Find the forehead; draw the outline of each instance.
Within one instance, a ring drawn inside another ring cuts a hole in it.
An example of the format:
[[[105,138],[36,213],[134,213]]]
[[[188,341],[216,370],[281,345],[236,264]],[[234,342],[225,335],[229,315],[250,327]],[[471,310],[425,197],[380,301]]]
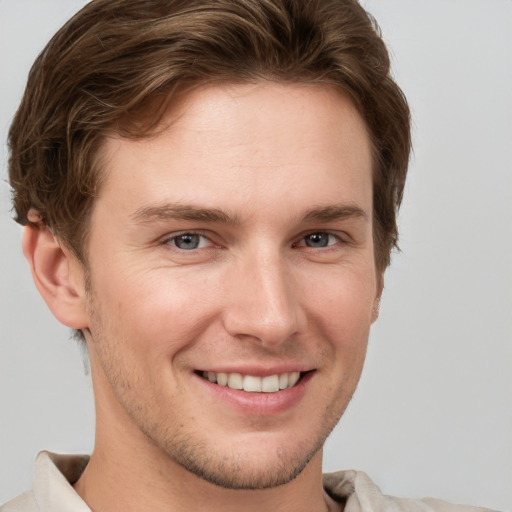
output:
[[[184,94],[168,111],[156,133],[152,137],[136,140],[115,136],[107,138],[101,150],[100,160],[106,176],[99,196],[123,195],[126,203],[136,207],[145,194],[154,201],[198,202],[217,207],[228,201],[235,208],[238,202],[254,201],[262,206],[284,200],[283,193],[300,208],[303,201],[315,202],[314,196],[307,199],[309,192],[322,194],[316,200],[332,202],[351,201],[350,194],[356,190],[371,203],[371,148],[365,124],[350,100],[338,91],[326,86],[261,82],[256,84],[203,86]],[[366,209],[371,209],[371,204],[365,204]]]

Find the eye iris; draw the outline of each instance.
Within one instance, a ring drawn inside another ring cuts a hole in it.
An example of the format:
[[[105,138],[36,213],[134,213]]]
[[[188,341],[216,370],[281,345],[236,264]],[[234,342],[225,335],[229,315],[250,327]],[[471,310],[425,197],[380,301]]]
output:
[[[310,247],[324,247],[328,246],[329,242],[329,233],[314,233],[306,236],[305,239],[306,245]]]
[[[199,235],[193,234],[182,234],[184,235],[177,236],[174,240],[174,244],[179,248],[185,250],[191,250],[196,249],[199,245],[200,239]]]

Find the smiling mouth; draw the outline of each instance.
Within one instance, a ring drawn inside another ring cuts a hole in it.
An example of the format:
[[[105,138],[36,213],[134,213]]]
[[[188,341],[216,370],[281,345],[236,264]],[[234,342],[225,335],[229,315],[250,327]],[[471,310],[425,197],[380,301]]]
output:
[[[237,390],[242,390],[247,392],[262,393],[273,393],[291,388],[297,384],[303,375],[300,371],[271,375],[263,377],[248,375],[243,375],[239,373],[227,373],[207,371],[198,371],[197,374],[212,383],[232,389]]]

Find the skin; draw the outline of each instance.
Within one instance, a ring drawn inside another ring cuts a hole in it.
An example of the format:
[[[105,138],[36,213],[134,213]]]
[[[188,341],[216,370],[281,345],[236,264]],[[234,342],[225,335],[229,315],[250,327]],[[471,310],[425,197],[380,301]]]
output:
[[[107,176],[93,208],[88,253],[88,275],[65,247],[60,247],[45,228],[27,228],[23,245],[38,287],[57,318],[70,327],[84,329],[90,357],[97,412],[96,444],[91,461],[75,488],[93,510],[227,510],[326,510],[334,505],[323,493],[321,477],[321,446],[349,403],[360,376],[371,324],[376,318],[382,278],[375,268],[372,229],[371,151],[366,126],[349,100],[338,92],[322,86],[264,83],[248,85],[208,86],[189,92],[167,115],[165,128],[152,138],[137,141],[108,137],[100,154]],[[260,376],[297,370],[308,373],[293,389],[270,394],[235,392],[208,382],[198,374],[204,371],[235,372]]]

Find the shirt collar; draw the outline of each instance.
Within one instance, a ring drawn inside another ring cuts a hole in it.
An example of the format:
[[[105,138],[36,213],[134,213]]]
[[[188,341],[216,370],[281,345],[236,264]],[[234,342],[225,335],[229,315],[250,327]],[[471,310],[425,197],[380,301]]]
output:
[[[43,451],[38,456],[35,463],[34,482],[33,488],[35,497],[41,512],[69,512],[70,509],[76,512],[91,512],[89,508],[86,504],[73,489],[72,485],[76,482],[83,471],[89,460],[89,456],[85,455],[62,455]]]

